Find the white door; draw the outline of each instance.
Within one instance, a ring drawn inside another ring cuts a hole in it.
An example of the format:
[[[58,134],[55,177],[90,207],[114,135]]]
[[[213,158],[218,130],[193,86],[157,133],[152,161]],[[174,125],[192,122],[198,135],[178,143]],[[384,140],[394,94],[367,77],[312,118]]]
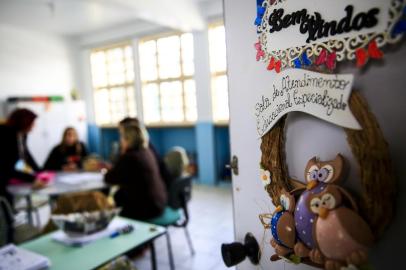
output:
[[[247,231],[253,233],[260,245],[262,252],[260,267],[252,265],[247,259],[236,268],[240,270],[251,269],[315,269],[302,264],[297,266],[280,261],[271,263],[269,259],[274,252],[269,243],[271,236],[270,231],[265,231],[257,216],[262,213],[273,213],[274,207],[259,178],[260,147],[261,141],[257,136],[254,114],[254,107],[260,90],[266,90],[277,74],[266,70],[266,63],[256,62],[256,52],[254,47],[257,37],[254,22],[256,15],[256,0],[224,0],[230,103],[230,131],[232,155],[239,157],[239,176],[233,175],[234,216],[236,241],[242,242]],[[404,165],[406,161],[404,139],[406,135],[406,127],[398,125],[405,122],[406,108],[402,103],[406,98],[406,91],[404,91],[406,67],[403,63],[406,55],[406,46],[399,50],[388,52],[385,56],[385,65],[374,64],[365,72],[358,71],[352,62],[338,71],[342,73],[351,73],[355,75],[355,85],[367,99],[383,130],[391,150],[394,164]],[[357,189],[357,165],[347,144],[344,132],[341,128],[302,113],[291,113],[288,118],[286,136],[286,157],[290,176],[303,181],[306,162],[312,157],[316,155],[325,160],[332,159],[336,153],[341,153],[349,160],[351,168],[347,181],[350,187]],[[404,242],[397,236],[405,234],[402,230],[406,222],[398,219],[385,235],[385,239],[378,243],[371,252],[370,260],[376,269],[388,269],[396,264],[392,252],[396,252],[401,259],[401,248],[395,250],[393,246],[402,247]],[[405,194],[406,185],[399,183],[399,192]],[[406,178],[406,171],[402,169],[399,173],[399,179]],[[405,204],[404,199],[398,202],[398,206]]]

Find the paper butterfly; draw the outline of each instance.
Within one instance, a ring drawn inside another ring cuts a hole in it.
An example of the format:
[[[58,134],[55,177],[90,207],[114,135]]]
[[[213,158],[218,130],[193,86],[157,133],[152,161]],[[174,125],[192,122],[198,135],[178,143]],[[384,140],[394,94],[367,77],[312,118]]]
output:
[[[360,68],[364,66],[367,62],[369,57],[370,58],[375,59],[379,59],[383,58],[383,52],[379,49],[377,45],[376,40],[373,40],[368,46],[368,50],[364,49],[365,48],[360,48],[356,50],[357,67]]]
[[[312,63],[310,59],[308,57],[306,52],[305,52],[300,56],[302,57],[299,57],[294,60],[294,64],[296,68],[302,68],[302,63],[303,65],[304,66],[310,66]]]
[[[255,46],[255,47],[257,51],[256,57],[256,61],[259,61],[263,56],[264,58],[265,54],[259,41],[253,45]]]
[[[323,49],[319,56],[317,58],[315,62],[316,65],[319,66],[323,64],[330,70],[332,70],[335,68],[336,64],[336,52],[333,52],[329,54],[326,49]]]
[[[267,69],[270,71],[274,69],[278,73],[280,73],[281,69],[281,60],[276,61],[274,57],[272,57],[268,65]]]

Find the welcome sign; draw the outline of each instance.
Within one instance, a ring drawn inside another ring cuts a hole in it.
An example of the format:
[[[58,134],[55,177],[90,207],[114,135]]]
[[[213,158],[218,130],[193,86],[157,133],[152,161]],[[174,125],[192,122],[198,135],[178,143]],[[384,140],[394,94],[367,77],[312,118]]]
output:
[[[367,48],[371,43],[375,51],[387,44],[392,44],[401,40],[404,31],[403,27],[398,27],[400,22],[405,15],[406,0],[264,0],[260,0],[256,20],[258,39],[257,52],[257,60],[267,62],[274,58],[279,61],[282,68],[289,67],[295,67],[295,61],[305,53],[308,58],[317,57],[324,51],[334,54],[334,61],[355,60],[357,50]]]
[[[260,32],[264,32],[266,37],[269,51],[282,50],[293,47],[327,41],[331,39],[339,39],[356,35],[384,32],[388,26],[390,1],[386,0],[359,0],[355,1],[351,0],[289,0],[270,7],[263,19],[265,21],[265,27],[260,29]]]
[[[352,129],[361,129],[361,127],[351,112],[349,106],[348,102],[351,92],[354,76],[349,74],[343,75],[330,75],[299,69],[288,69],[277,75],[270,88],[261,93],[254,107],[258,135],[261,137],[267,133],[277,122],[281,117],[292,111],[299,111],[307,113],[337,125]]]

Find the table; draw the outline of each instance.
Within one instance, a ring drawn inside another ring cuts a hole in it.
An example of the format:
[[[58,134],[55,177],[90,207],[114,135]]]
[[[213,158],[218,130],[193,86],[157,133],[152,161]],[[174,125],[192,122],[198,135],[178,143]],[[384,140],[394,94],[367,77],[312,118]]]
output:
[[[115,258],[131,250],[144,244],[151,244],[151,257],[152,269],[156,270],[156,259],[153,241],[158,237],[167,233],[166,228],[138,221],[117,217],[129,224],[133,225],[135,229],[132,233],[125,235],[121,235],[115,238],[106,237],[95,241],[81,247],[72,247],[63,245],[57,242],[52,239],[52,233],[46,235],[36,239],[20,245],[21,247],[45,256],[49,258],[51,262],[50,270],[70,270],[74,269],[81,270],[93,269],[103,265]]]
[[[41,195],[45,195],[49,196],[52,200],[63,194],[95,190],[99,190],[109,187],[103,182],[103,173],[75,172],[73,173],[59,172],[56,175],[55,180],[50,185],[43,189],[35,190],[32,189],[30,184],[12,185],[7,186],[7,191],[14,196],[19,196],[24,197],[27,203],[27,209],[28,221],[32,226],[32,212],[33,208],[32,204],[31,195],[36,194]],[[69,184],[69,178],[72,180]],[[82,179],[84,181],[79,181]]]

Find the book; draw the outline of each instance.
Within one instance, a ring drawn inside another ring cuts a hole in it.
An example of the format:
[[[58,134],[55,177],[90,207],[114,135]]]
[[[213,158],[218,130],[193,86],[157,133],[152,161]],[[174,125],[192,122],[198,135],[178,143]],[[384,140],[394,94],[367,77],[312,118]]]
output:
[[[49,259],[46,257],[30,251],[16,246],[12,244],[9,244],[0,249],[0,270],[38,270],[45,269],[49,268],[51,264]]]

